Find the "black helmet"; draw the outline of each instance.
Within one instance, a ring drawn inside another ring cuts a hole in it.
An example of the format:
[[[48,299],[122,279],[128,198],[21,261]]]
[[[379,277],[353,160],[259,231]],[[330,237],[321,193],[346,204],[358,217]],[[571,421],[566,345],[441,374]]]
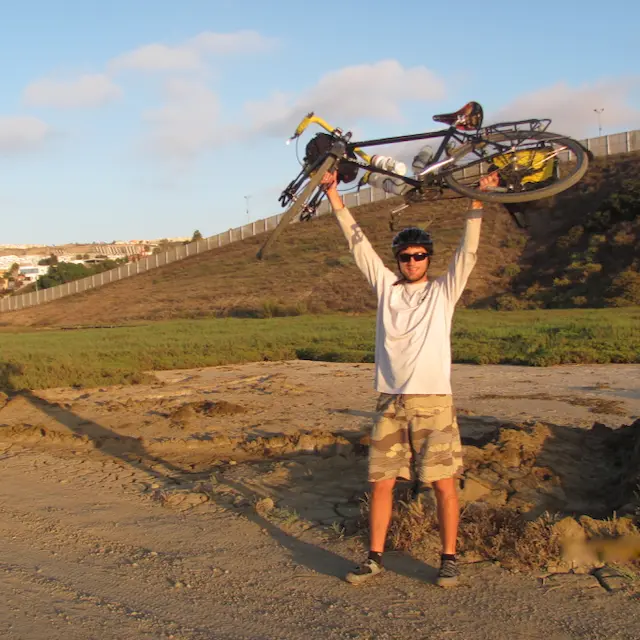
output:
[[[409,246],[420,246],[424,248],[428,256],[433,255],[433,242],[430,234],[422,229],[415,227],[410,227],[402,230],[395,236],[392,242],[392,248],[393,254],[397,257],[398,253]]]

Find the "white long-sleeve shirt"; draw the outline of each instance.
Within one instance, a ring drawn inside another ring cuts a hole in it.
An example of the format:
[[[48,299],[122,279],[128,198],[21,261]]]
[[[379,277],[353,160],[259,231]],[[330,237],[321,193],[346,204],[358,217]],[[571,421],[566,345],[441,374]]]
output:
[[[450,337],[453,312],[475,263],[480,233],[482,211],[469,211],[462,240],[450,262],[446,274],[436,279],[416,284],[399,282],[398,275],[386,267],[347,208],[336,211],[336,217],[348,242],[356,263],[376,293],[378,301],[375,356],[375,387],[378,392],[392,394],[451,394],[451,352]]]

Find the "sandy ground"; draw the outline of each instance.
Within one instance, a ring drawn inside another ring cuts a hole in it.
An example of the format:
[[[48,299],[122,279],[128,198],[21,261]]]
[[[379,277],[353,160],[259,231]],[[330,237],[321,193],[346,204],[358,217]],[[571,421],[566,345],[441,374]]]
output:
[[[487,562],[463,565],[463,585],[449,592],[432,585],[436,569],[431,564],[397,553],[389,554],[386,573],[372,583],[355,589],[340,579],[362,552],[360,538],[340,535],[330,525],[348,523],[364,490],[365,459],[347,451],[371,423],[375,397],[371,388],[372,366],[295,361],[158,373],[157,385],[95,389],[57,389],[12,397],[0,411],[0,504],[3,545],[0,551],[0,638],[16,639],[261,638],[428,638],[433,639],[568,638],[619,639],[640,638],[640,608],[628,591],[609,592],[590,574],[533,575],[513,573]],[[600,366],[541,368],[455,366],[454,385],[463,435],[470,442],[507,421],[538,421],[585,429],[597,421],[617,428],[640,416],[640,366]],[[278,497],[277,518],[259,513],[254,502],[266,496]]]

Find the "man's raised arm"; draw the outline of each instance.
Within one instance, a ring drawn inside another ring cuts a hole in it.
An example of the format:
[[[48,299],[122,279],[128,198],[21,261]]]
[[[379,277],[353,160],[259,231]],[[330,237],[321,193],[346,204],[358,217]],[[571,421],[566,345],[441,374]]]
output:
[[[447,272],[443,278],[443,283],[445,294],[452,304],[456,303],[462,294],[468,279],[477,261],[477,252],[479,244],[483,210],[483,202],[474,199],[471,204],[471,208],[466,217],[464,230],[462,239],[449,264]],[[497,174],[492,174],[482,178],[480,182],[480,189],[495,186],[498,180]]]
[[[376,291],[384,276],[389,271],[371,245],[360,226],[355,220],[349,210],[345,207],[341,197],[337,190],[337,179],[335,173],[327,174],[322,181],[330,204],[336,216],[338,222],[344,234],[357,265],[370,284]]]

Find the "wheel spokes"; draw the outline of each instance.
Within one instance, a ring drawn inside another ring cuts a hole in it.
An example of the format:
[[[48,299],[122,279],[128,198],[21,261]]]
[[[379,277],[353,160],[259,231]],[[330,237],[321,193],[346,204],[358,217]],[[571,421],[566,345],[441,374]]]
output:
[[[458,159],[458,164],[462,166],[454,175],[461,185],[477,189],[482,178],[496,173],[499,177],[499,185],[488,190],[496,192],[516,193],[540,189],[556,176],[558,162],[562,154],[569,154],[568,148],[560,137],[541,140],[515,135],[505,135],[503,140],[486,141],[472,146],[464,156]]]

